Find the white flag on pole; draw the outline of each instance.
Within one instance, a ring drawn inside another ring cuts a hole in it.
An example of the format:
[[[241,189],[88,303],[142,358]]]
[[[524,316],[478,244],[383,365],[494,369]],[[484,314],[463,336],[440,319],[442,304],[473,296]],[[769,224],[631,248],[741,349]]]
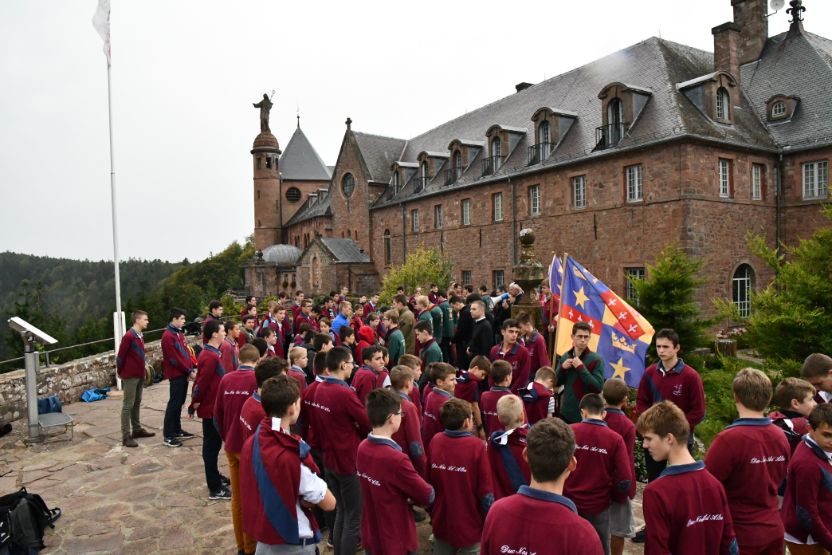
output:
[[[109,66],[111,60],[110,43],[110,0],[99,0],[97,9],[92,19],[93,26],[104,41],[103,49]]]

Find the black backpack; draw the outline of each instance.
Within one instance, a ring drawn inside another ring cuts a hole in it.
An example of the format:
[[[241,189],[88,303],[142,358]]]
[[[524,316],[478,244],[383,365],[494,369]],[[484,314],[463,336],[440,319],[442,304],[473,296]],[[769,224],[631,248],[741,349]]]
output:
[[[46,526],[54,528],[54,521],[61,516],[60,508],[49,509],[40,495],[28,493],[24,487],[20,491],[0,497],[0,554],[25,555],[36,553],[45,547],[43,540],[44,533]]]

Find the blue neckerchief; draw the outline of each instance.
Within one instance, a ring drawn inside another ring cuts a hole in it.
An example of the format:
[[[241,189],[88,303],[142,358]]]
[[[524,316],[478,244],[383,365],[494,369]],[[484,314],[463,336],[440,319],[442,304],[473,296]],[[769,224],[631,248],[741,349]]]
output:
[[[701,470],[705,468],[705,465],[703,461],[695,461],[697,462],[682,465],[678,465],[670,466],[666,467],[662,472],[659,477],[670,476]]]
[[[555,493],[549,492],[523,485],[518,490],[518,494],[524,495],[532,498],[549,502],[559,503],[575,513],[577,513],[577,509],[575,504],[571,500],[564,496]]]
[[[402,448],[396,442],[389,438],[373,435],[372,433],[367,435],[367,439],[371,442],[380,445],[386,445],[395,449],[401,452]]]
[[[766,417],[760,418],[756,417],[754,418],[739,418],[735,420],[729,425],[725,429],[732,428],[738,426],[769,426],[772,422],[770,418]]]
[[[605,421],[593,418],[588,418],[586,419],[582,419],[582,421],[580,422],[599,426],[608,427],[608,425]]]

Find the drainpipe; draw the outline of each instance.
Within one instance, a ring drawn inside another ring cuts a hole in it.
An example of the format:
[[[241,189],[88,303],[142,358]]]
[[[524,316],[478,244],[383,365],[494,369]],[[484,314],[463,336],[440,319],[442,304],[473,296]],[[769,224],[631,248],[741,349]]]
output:
[[[512,264],[517,265],[516,246],[517,239],[516,220],[517,222],[516,213],[516,204],[515,200],[516,192],[516,184],[512,183],[510,176],[507,176],[507,182],[511,188],[512,221]]]
[[[782,198],[781,200],[783,181],[783,156],[782,150],[775,164],[776,169],[775,190],[775,199],[776,203],[775,212],[775,249],[777,254],[781,255],[781,224]]]

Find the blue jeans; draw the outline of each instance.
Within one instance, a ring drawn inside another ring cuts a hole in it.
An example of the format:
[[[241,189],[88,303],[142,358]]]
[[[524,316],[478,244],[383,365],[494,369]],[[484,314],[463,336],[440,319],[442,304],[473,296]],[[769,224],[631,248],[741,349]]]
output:
[[[170,394],[166,409],[164,418],[163,433],[164,438],[168,438],[175,437],[178,433],[182,431],[181,424],[181,411],[186,399],[188,383],[186,375],[169,379],[169,386]]]

